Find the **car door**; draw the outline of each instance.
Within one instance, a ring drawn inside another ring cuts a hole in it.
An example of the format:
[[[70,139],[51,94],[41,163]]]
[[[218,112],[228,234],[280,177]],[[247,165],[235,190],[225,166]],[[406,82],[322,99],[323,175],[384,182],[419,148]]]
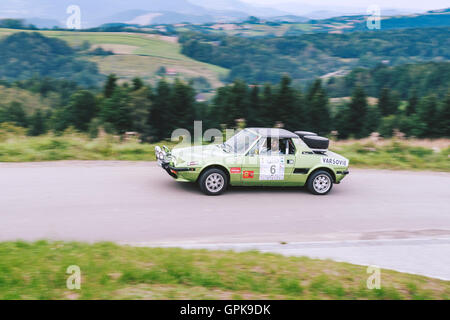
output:
[[[285,158],[285,177],[283,185],[287,186],[293,184],[294,181],[293,176],[296,165],[296,149],[292,139],[288,138],[284,139],[281,139],[280,144],[281,150],[285,151],[284,152]]]
[[[261,138],[242,159],[242,166],[241,164],[242,170],[241,177],[242,185],[258,185],[260,180],[259,181],[260,173],[260,152],[261,146],[264,142],[264,138]]]
[[[269,138],[261,138],[257,145],[244,157],[242,167],[242,179],[243,185],[274,186],[281,186],[289,184],[295,167],[295,151],[293,152],[290,148],[294,146],[289,143],[288,139]]]

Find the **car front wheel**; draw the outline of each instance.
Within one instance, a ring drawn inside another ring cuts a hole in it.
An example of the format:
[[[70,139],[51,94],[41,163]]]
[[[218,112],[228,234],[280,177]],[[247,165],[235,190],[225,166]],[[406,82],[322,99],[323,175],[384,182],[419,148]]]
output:
[[[316,195],[325,195],[329,193],[332,189],[333,187],[333,178],[328,172],[321,170],[312,174],[308,180],[307,186],[310,192]]]
[[[222,194],[226,189],[228,185],[228,179],[226,174],[222,170],[213,168],[214,169],[209,169],[202,174],[199,180],[200,190],[207,195],[214,196]]]

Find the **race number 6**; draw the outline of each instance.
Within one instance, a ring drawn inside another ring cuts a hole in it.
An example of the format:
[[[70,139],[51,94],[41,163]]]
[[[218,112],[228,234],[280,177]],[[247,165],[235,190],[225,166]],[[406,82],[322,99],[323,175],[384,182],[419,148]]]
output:
[[[276,166],[274,165],[272,165],[270,169],[270,171],[272,175],[276,174]]]

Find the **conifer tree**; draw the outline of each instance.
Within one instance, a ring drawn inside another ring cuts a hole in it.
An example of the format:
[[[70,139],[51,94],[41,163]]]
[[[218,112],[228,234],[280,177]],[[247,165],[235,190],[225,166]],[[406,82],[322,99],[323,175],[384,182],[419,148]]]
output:
[[[365,123],[368,109],[367,104],[367,97],[362,87],[357,86],[354,91],[349,106],[348,112],[349,112],[347,121],[348,123],[349,131],[354,134],[356,138],[362,138],[366,133],[366,127]]]
[[[113,94],[117,86],[117,80],[118,80],[115,74],[110,74],[107,79],[104,88],[104,94],[105,98],[110,98]]]

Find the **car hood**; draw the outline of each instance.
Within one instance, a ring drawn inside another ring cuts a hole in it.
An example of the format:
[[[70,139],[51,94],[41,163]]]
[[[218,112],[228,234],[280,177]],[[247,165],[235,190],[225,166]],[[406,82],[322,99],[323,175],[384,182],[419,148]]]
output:
[[[213,158],[222,157],[228,154],[218,145],[207,145],[205,146],[197,146],[181,148],[177,148],[173,149],[171,153],[174,161],[175,165],[187,164],[191,162],[195,162],[200,163],[206,160]]]

